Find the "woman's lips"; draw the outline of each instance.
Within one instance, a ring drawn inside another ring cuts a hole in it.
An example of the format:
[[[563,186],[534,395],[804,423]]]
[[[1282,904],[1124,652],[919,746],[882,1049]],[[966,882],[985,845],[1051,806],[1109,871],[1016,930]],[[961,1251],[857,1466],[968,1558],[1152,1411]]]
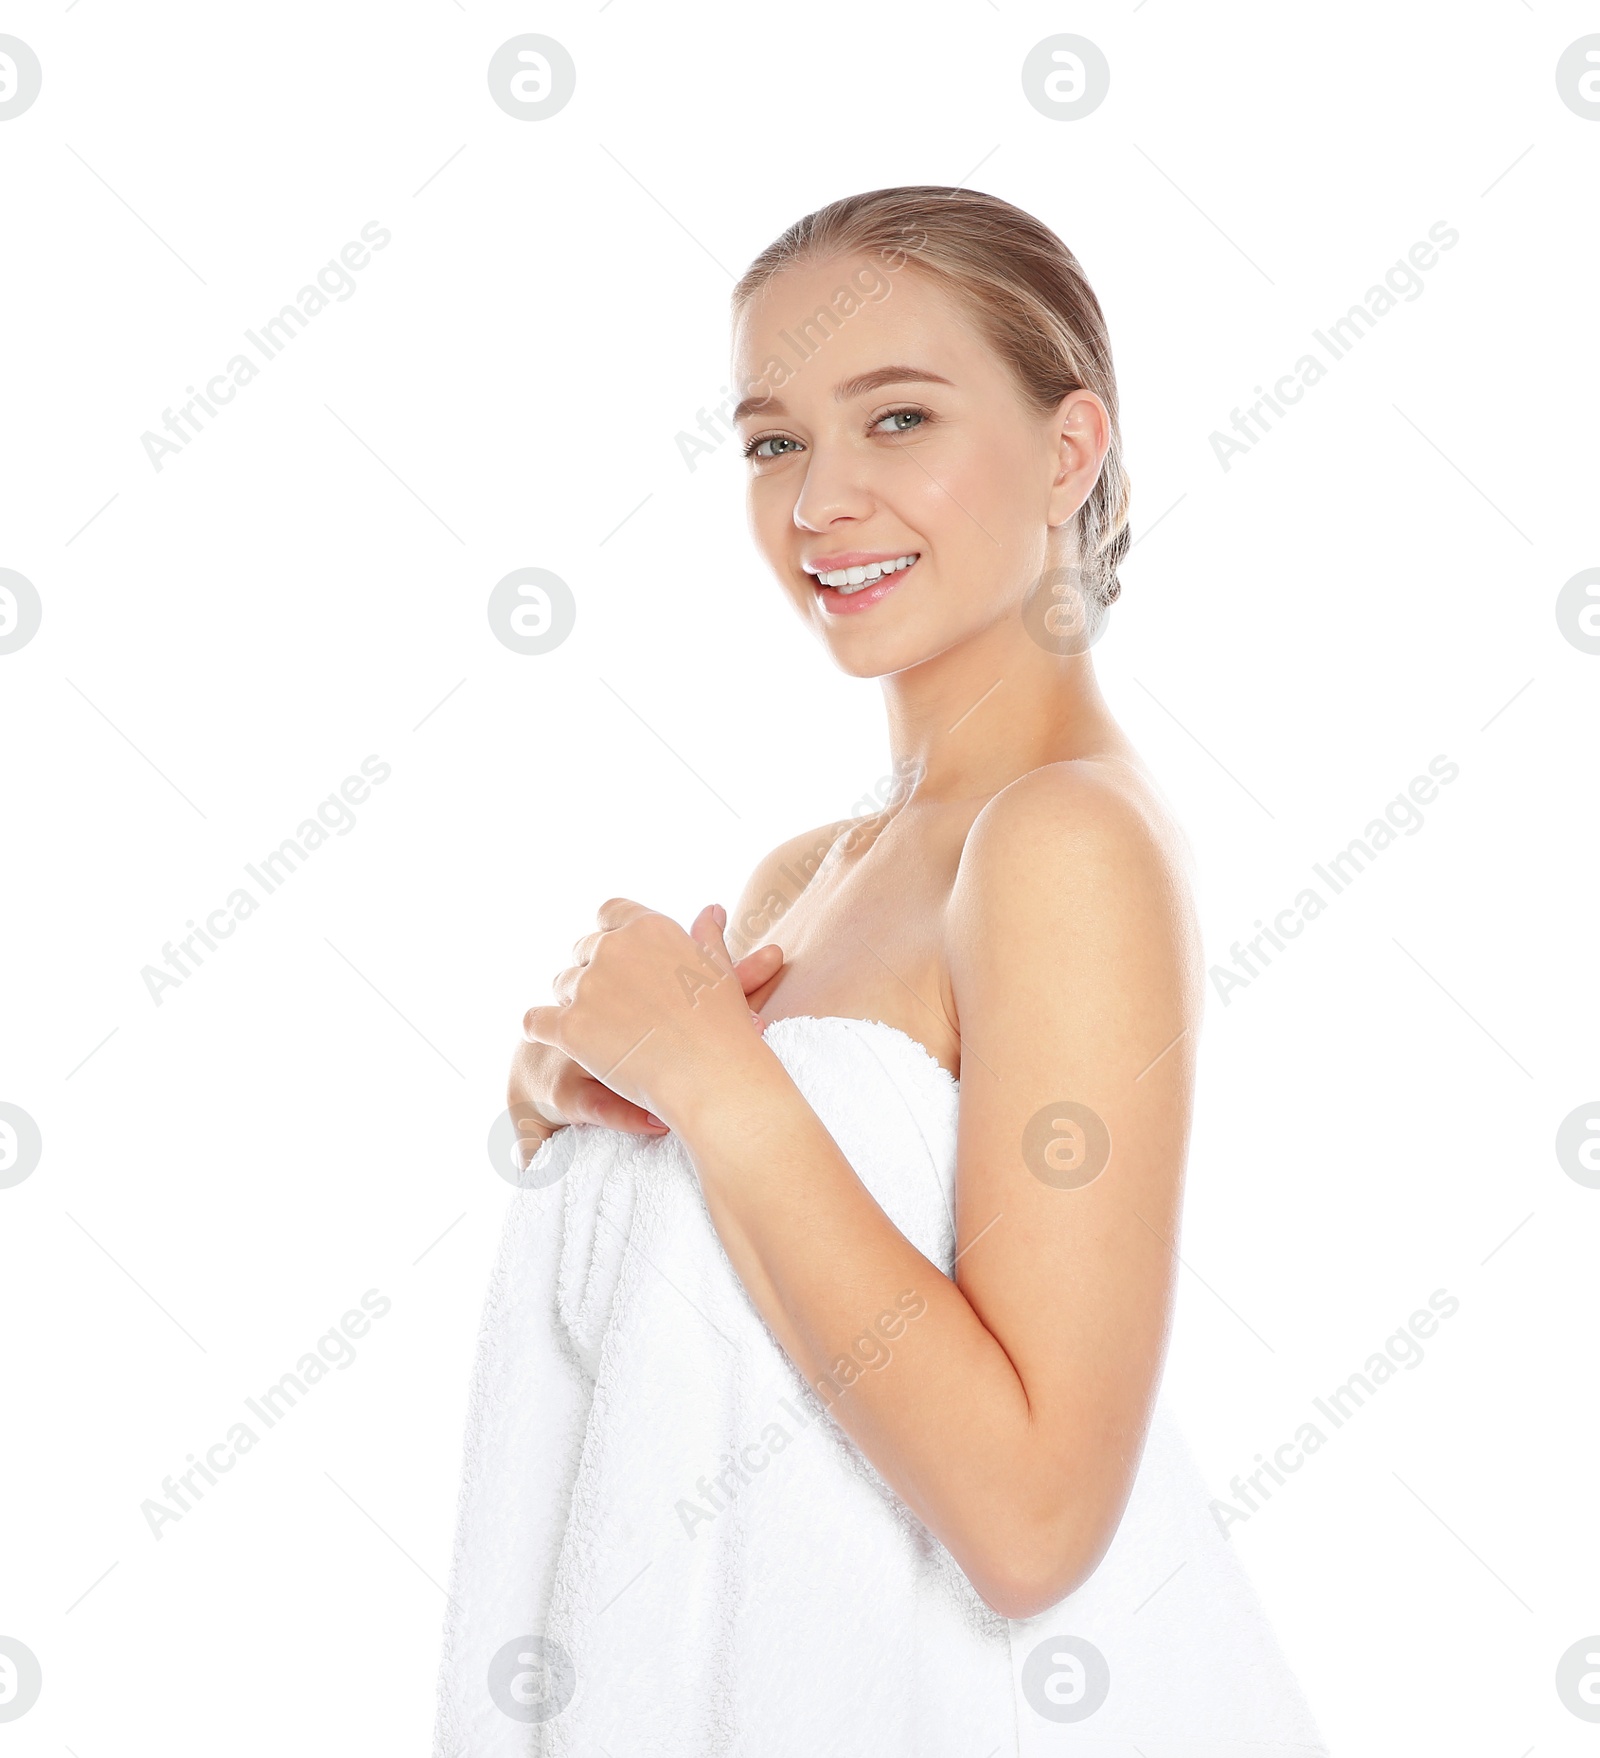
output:
[[[832,615],[848,615],[869,609],[893,592],[914,570],[918,563],[914,562],[907,567],[885,576],[878,581],[847,593],[832,587],[820,585],[813,578],[813,587],[818,599],[826,613]]]

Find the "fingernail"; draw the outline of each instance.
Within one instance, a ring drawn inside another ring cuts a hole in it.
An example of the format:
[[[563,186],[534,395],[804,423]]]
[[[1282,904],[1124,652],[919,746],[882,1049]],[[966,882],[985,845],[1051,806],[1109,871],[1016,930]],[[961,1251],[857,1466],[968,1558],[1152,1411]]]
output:
[[[712,907],[713,915],[720,929],[725,929],[727,924],[727,913],[723,906],[715,903]]]
[[[668,1130],[669,1126],[661,1119],[652,1113],[646,1112],[646,1118],[653,1125],[664,1130]]]

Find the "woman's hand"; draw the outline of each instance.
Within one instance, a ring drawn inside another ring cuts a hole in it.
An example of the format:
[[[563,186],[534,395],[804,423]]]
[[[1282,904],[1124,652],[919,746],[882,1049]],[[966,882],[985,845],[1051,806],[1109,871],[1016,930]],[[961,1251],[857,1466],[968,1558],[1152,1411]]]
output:
[[[623,1131],[654,1136],[667,1133],[667,1124],[589,1072],[583,1064],[552,1043],[528,1038],[526,1034],[513,1056],[507,1087],[508,1109],[517,1123],[524,1166],[544,1140],[569,1123],[585,1122]],[[731,967],[746,998],[771,985],[784,964],[782,948],[769,943],[754,950]],[[582,964],[597,935],[575,945],[574,955]],[[696,921],[702,932],[716,919],[709,908]],[[756,1031],[760,1030],[759,1016],[750,1012]]]
[[[734,965],[722,939],[727,917],[719,905],[703,908],[687,932],[670,918],[628,899],[610,899],[597,914],[598,930],[574,946],[575,963],[554,981],[554,1004],[528,1010],[522,1028],[530,1045],[544,1046],[578,1068],[596,1086],[621,1100],[634,1129],[658,1134],[661,1115],[669,1119],[681,1102],[695,1095],[709,1076],[726,1074],[759,1039],[760,1025],[745,996],[770,984],[783,960],[780,947],[764,946]]]

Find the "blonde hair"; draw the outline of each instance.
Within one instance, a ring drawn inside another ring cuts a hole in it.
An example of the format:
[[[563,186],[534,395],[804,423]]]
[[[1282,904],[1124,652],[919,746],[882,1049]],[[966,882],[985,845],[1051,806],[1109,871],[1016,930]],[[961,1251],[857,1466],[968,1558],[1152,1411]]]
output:
[[[1123,460],[1116,385],[1105,315],[1076,257],[1053,231],[1034,216],[991,194],[945,186],[903,186],[872,191],[834,201],[797,221],[755,258],[732,292],[734,315],[779,272],[796,262],[828,260],[841,255],[872,254],[922,273],[953,296],[1013,374],[1027,403],[1041,414],[1051,412],[1072,391],[1085,388],[1099,397],[1109,415],[1110,441],[1098,479],[1075,521],[1086,614],[1096,628],[1121,591],[1117,570],[1128,548],[1130,484]]]

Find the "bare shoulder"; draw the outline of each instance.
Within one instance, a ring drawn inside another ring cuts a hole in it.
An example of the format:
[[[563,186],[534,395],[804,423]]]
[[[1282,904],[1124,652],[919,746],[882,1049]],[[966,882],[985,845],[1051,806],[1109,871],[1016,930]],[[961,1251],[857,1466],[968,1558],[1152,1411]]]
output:
[[[801,833],[777,846],[759,861],[748,879],[729,918],[724,940],[736,960],[767,941],[780,921],[808,885],[837,841],[852,827],[867,821],[860,817],[842,819]]]
[[[1192,895],[1192,858],[1186,837],[1153,783],[1134,765],[1115,759],[1083,758],[1041,766],[1001,789],[978,814],[965,841],[950,902],[952,975],[980,944],[993,948],[997,937],[1033,947],[1036,955],[1049,957],[1066,936],[1104,935],[1109,943],[1161,930],[1160,937],[1198,959],[1198,939]]]
[[[1186,838],[1154,786],[1140,770],[1118,760],[1080,758],[1041,766],[1018,778],[993,796],[974,820],[963,851],[960,875],[979,874],[1018,857],[1032,856],[1050,863],[1092,864],[1097,858],[1173,865],[1188,871],[1191,859]]]

